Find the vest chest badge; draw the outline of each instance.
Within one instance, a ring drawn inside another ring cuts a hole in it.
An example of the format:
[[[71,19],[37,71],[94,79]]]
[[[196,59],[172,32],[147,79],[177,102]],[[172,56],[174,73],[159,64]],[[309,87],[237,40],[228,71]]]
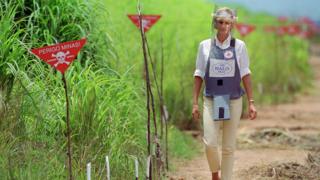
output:
[[[216,59],[210,59],[209,73],[209,77],[234,77],[235,73],[235,62],[234,60]]]
[[[228,50],[224,52],[224,58],[227,59],[233,58],[234,55],[232,51],[230,50]]]

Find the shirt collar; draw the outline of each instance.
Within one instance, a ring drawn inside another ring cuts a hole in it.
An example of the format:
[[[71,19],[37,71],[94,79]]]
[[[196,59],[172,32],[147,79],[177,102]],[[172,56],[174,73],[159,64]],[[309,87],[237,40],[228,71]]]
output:
[[[228,48],[230,45],[231,37],[230,33],[229,35],[225,41],[221,43],[217,38],[217,34],[215,37],[215,42],[217,43],[215,43],[219,48],[224,49]]]

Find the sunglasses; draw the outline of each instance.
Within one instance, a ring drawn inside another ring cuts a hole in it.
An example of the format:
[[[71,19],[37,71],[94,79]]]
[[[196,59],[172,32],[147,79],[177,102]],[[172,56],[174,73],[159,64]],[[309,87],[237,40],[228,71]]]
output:
[[[232,23],[228,21],[223,21],[221,20],[217,22],[221,25],[225,24],[226,25],[230,25]]]

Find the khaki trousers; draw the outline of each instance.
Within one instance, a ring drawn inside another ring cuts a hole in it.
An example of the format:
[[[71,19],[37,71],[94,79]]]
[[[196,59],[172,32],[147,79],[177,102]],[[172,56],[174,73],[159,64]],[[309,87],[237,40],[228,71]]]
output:
[[[218,172],[221,168],[221,180],[231,180],[232,176],[233,167],[234,159],[234,153],[236,146],[236,135],[241,115],[242,109],[242,97],[238,99],[232,100],[230,102],[230,120],[216,121],[212,120],[213,114],[213,103],[214,103],[212,98],[204,97],[203,110],[203,125],[204,133],[203,140],[205,145],[205,149],[210,169],[213,172]],[[218,151],[220,128],[222,129],[222,147],[221,151],[222,157],[221,164],[220,161],[219,153]]]

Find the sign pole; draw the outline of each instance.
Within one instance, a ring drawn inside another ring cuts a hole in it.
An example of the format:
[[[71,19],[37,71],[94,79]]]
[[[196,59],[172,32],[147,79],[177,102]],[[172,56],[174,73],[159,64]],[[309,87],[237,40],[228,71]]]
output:
[[[63,84],[65,92],[66,110],[66,120],[67,128],[66,132],[67,140],[67,148],[68,166],[69,180],[73,180],[72,169],[72,156],[71,137],[70,116],[69,103],[67,83],[65,76],[65,72],[71,64],[76,57],[78,53],[83,46],[86,42],[86,39],[82,39],[80,40],[70,41],[54,45],[42,47],[40,48],[32,49],[31,52],[45,62],[57,70],[61,72]]]
[[[69,113],[70,115],[69,108],[69,102],[68,93],[67,84],[64,72],[62,75],[62,80],[64,85],[66,101],[66,114],[67,132],[67,148],[68,164],[69,176],[69,180],[73,180],[72,171],[72,157],[71,140],[71,133],[70,122],[70,118]]]

